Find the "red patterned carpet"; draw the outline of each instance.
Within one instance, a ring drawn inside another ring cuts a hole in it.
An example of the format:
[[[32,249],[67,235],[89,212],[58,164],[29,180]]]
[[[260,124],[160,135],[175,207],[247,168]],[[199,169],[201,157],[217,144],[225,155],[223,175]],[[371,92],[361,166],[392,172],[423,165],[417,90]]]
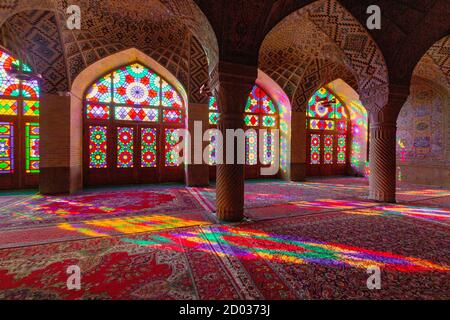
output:
[[[368,188],[363,180],[340,181],[334,185],[335,191],[330,191],[333,179],[329,179],[320,186],[320,181],[298,184],[266,182],[249,184],[252,192],[283,194],[291,189],[297,196],[307,194],[305,199],[289,194],[288,198],[272,200],[262,199],[262,206],[252,194],[247,199],[247,216],[255,221],[236,224],[218,224],[207,205],[205,195],[196,190],[180,187],[127,189],[88,192],[81,195],[52,198],[38,198],[30,195],[16,203],[9,198],[9,207],[2,209],[0,225],[0,293],[0,299],[450,299],[450,209],[447,204],[449,190],[417,186],[400,186],[399,191],[410,198],[397,205],[374,203],[354,195],[348,189]],[[81,291],[67,290],[67,267],[77,265],[81,270]],[[369,290],[366,285],[368,266],[378,266],[381,270],[381,290]],[[117,201],[105,195],[112,192],[126,193],[128,198]],[[334,196],[334,193],[346,193],[349,198]],[[18,216],[13,215],[15,205],[21,210]],[[132,201],[134,191],[139,201]],[[317,198],[312,198],[312,188],[316,193]],[[161,195],[172,195],[170,199]]]

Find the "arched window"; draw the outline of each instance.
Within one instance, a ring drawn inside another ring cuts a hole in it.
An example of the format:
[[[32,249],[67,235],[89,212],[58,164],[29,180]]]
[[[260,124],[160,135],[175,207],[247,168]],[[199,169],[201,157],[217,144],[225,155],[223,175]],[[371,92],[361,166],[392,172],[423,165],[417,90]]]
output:
[[[342,103],[332,94],[325,88],[320,88],[312,97],[309,102],[307,112],[307,142],[307,171],[307,176],[317,176],[346,174],[347,169],[348,157],[347,149],[348,141],[347,135],[348,129],[348,114],[346,109]]]
[[[39,84],[37,80],[32,79],[31,75],[32,71],[30,67],[7,53],[0,49],[0,188],[14,188],[33,187],[38,185],[39,162],[40,158],[39,151],[39,103],[40,93]]]
[[[255,85],[249,95],[245,109],[244,122],[244,130],[254,129],[254,131],[248,131],[246,138],[246,178],[256,178],[260,177],[260,168],[263,166],[268,166],[273,163],[275,143],[274,144],[275,135],[272,130],[279,128],[279,114],[274,102],[268,94],[259,86]],[[217,104],[214,98],[211,96],[209,106],[209,119],[211,128],[216,127],[219,115]],[[258,151],[258,143],[260,139],[259,135],[262,134],[258,129],[265,129],[263,140],[263,157],[262,162],[259,158]],[[210,146],[210,165],[215,165],[215,156],[214,139]]]
[[[145,183],[171,181],[181,181],[183,177],[182,165],[178,163],[178,154],[173,149],[181,141],[176,129],[184,127],[185,112],[184,103],[180,95],[173,86],[157,74],[139,63],[135,63],[118,69],[104,76],[94,83],[88,90],[85,97],[85,143],[84,162],[86,185],[117,183]]]

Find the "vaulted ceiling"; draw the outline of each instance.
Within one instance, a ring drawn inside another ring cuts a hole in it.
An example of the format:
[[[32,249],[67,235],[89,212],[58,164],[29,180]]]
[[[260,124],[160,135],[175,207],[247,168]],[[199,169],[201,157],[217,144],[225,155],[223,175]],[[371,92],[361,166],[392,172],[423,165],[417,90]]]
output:
[[[130,47],[135,47],[146,53],[170,70],[185,85],[191,87],[190,91],[195,100],[202,100],[197,90],[207,79],[207,69],[211,70],[220,60],[258,66],[280,84],[292,98],[300,103],[314,87],[329,79],[339,75],[360,93],[390,83],[407,86],[419,61],[432,62],[445,74],[449,73],[448,44],[450,5],[447,0],[406,1],[402,0],[260,0],[102,0],[1,0],[0,5],[0,24],[3,35],[3,44],[13,51],[26,52],[27,58],[46,81],[44,90],[51,92],[68,90],[72,81],[87,66],[107,56]],[[65,25],[66,9],[71,3],[82,7],[82,30],[68,30]],[[382,30],[367,30],[365,26],[367,17],[366,8],[373,4],[380,6],[382,13]]]

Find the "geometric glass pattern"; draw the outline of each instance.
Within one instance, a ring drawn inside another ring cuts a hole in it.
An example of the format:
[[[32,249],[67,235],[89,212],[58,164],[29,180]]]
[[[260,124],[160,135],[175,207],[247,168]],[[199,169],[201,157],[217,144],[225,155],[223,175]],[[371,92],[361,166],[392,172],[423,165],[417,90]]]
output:
[[[115,119],[118,120],[128,121],[151,122],[158,122],[158,116],[159,110],[156,108],[141,108],[137,107],[119,106],[115,106]]]
[[[179,155],[174,148],[179,142],[180,140],[179,134],[177,129],[165,129],[165,166],[168,167],[172,167],[179,166]]]
[[[168,166],[179,167],[178,160],[179,156],[172,150],[179,139],[177,129],[183,127],[185,118],[184,101],[178,89],[152,70],[139,63],[135,63],[118,68],[101,78],[88,89],[85,98],[85,105],[86,109],[85,124],[103,127],[107,122],[110,129],[116,128],[107,132],[105,126],[105,148],[99,153],[104,160],[101,165],[105,167],[113,165],[119,168],[133,169],[133,175],[125,175],[121,181],[128,180],[132,183],[140,183],[162,178],[164,180],[180,172],[176,171],[165,171],[163,162]],[[149,174],[144,168],[157,168],[157,174]],[[94,174],[87,177],[92,179],[96,185],[99,177]],[[113,175],[121,175],[120,170],[114,170]],[[106,151],[106,142],[107,140],[111,150]],[[106,163],[113,157],[115,164]],[[151,123],[151,127],[144,126]],[[113,152],[115,156],[108,155]]]
[[[107,168],[107,126],[89,126],[89,167],[97,169],[103,168]]]
[[[308,131],[315,137],[314,141],[319,144],[315,145],[311,145],[311,164],[321,164],[321,159],[323,164],[336,164],[341,165],[346,163],[347,152],[346,147],[347,132],[349,123],[346,109],[342,102],[337,98],[326,88],[322,87],[313,95],[309,101],[307,110],[308,124]],[[337,162],[334,161],[335,151],[337,155]],[[323,138],[323,148],[321,151],[321,141]]]
[[[0,49],[0,157],[0,173],[6,174],[15,172],[17,170],[23,173],[34,174],[39,173],[39,144],[40,140],[39,135],[39,126],[38,119],[40,111],[39,106],[40,89],[38,81],[33,79],[20,79],[10,72],[17,72],[30,74],[32,71],[30,67]],[[22,187],[24,179],[17,179],[12,187]],[[20,161],[15,161],[14,156],[14,151],[18,156],[20,153]],[[30,120],[23,117],[33,117],[37,120]],[[18,145],[17,141],[21,141],[22,145]],[[12,116],[15,119],[10,123]]]
[[[219,114],[220,113],[214,112],[210,112],[209,115],[209,124],[212,125],[216,125],[218,124]]]
[[[333,164],[333,142],[334,140],[333,135],[325,135],[324,138],[324,163],[327,164]]]
[[[158,75],[140,64],[136,63],[116,70],[113,74],[113,101],[116,103],[132,105],[151,106],[160,106],[161,79]]]
[[[15,100],[0,99],[0,115],[13,116],[18,114],[18,102]]]
[[[276,125],[276,117],[272,116],[263,116],[262,119],[262,126],[267,127],[275,127]]]
[[[328,131],[336,129],[335,128],[335,122],[332,120],[323,120],[311,119],[310,122],[310,129],[313,130],[328,130]]]
[[[320,164],[320,156],[321,152],[320,143],[320,135],[318,134],[311,134],[311,160],[310,158],[311,164],[316,165]]]
[[[163,121],[167,123],[181,123],[182,119],[182,112],[179,110],[164,109],[163,114]]]
[[[86,114],[88,119],[108,120],[110,116],[110,107],[106,105],[98,105],[90,104],[90,103],[86,105]]]
[[[252,127],[260,125],[259,124],[259,117],[256,115],[250,115],[246,114],[244,118],[244,122],[246,126],[252,126]]]
[[[346,164],[346,135],[338,135],[337,138],[338,142],[337,151],[337,163],[340,164]]]
[[[112,101],[112,94],[111,87],[112,83],[111,74],[108,74],[101,78],[88,89],[86,96],[86,102],[109,103]]]
[[[132,168],[134,165],[134,158],[133,160],[134,152],[134,128],[126,127],[118,127],[117,130],[117,168]]]
[[[40,138],[39,131],[39,123],[25,123],[25,169],[27,173],[39,173],[39,162],[40,158],[39,145]]]
[[[257,164],[258,154],[258,146],[257,142],[258,138],[256,131],[252,130],[253,131],[248,131],[246,135],[246,164],[249,165],[255,165]]]
[[[275,147],[274,141],[275,137],[274,133],[270,132],[265,132],[263,142],[264,140],[263,153],[263,164],[266,165],[272,164],[274,163]]]
[[[216,152],[218,145],[217,141],[217,137],[213,130],[209,131],[209,142],[210,142],[208,146],[208,164],[211,165],[216,165],[217,163],[216,156],[217,158]]]
[[[170,85],[165,81],[163,79],[162,84],[162,104],[164,107],[181,108],[182,106],[182,100],[180,96],[176,90]]]
[[[40,105],[39,101],[25,100],[22,102],[24,103],[23,108],[23,115],[28,116],[39,116],[40,112],[39,109]]]
[[[141,128],[141,167],[146,168],[150,168],[157,167],[157,128]]]
[[[5,122],[0,122],[0,174],[10,173],[14,173],[14,127],[13,123]]]
[[[209,110],[212,111],[218,111],[218,107],[217,102],[214,96],[210,96],[209,101]]]

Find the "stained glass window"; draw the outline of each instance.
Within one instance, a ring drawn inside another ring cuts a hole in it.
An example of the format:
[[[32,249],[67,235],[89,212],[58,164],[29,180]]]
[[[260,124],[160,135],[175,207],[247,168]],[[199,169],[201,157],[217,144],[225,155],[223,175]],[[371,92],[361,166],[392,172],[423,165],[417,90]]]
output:
[[[332,135],[325,135],[324,138],[324,163],[327,164],[333,164],[333,146],[334,136]]]
[[[182,101],[181,97],[175,89],[165,81],[163,79],[162,84],[162,104],[164,107],[181,108],[182,106]]]
[[[346,141],[346,135],[348,128],[348,120],[346,108],[329,90],[324,87],[316,92],[311,98],[308,105],[307,114],[307,128],[315,139],[311,139],[311,164],[323,164],[330,165],[336,163],[340,165],[346,164],[346,147],[339,144]],[[323,149],[320,151],[320,142],[323,141]],[[313,146],[313,142],[318,142],[319,144]],[[337,154],[337,160],[335,160],[335,154]]]
[[[182,112],[179,110],[173,110],[165,109],[163,112],[163,121],[169,123],[181,123],[182,119]]]
[[[208,146],[208,164],[211,165],[216,165],[217,163],[217,153],[216,155],[217,147],[217,138],[213,131],[209,131],[209,139],[210,143]]]
[[[258,136],[256,132],[257,131],[248,131],[246,137],[246,164],[249,165],[256,165],[258,161],[258,142],[257,144]]]
[[[134,161],[133,157],[134,153],[134,129],[129,127],[117,127],[117,150],[118,148],[117,157],[117,168],[132,168],[134,165]]]
[[[89,163],[90,168],[94,168],[98,169],[103,168],[107,168],[107,126],[89,126],[89,153],[90,165]]]
[[[14,127],[13,123],[7,122],[0,122],[0,174],[10,173],[14,172]]]
[[[13,116],[17,115],[18,113],[18,102],[15,100],[4,99],[0,99],[0,115]]]
[[[320,135],[318,134],[311,134],[311,164],[316,165],[320,164],[320,156],[321,152],[320,143]]]
[[[26,174],[35,174],[39,173],[39,166],[40,156],[39,145],[40,139],[39,126],[40,102],[39,104],[40,92],[39,81],[32,79],[20,79],[15,74],[19,72],[31,74],[32,70],[30,66],[13,57],[0,49],[0,157],[0,173],[4,174],[11,173],[17,170]],[[18,154],[14,147],[19,148],[21,157],[21,161],[15,161],[14,154]],[[20,187],[24,184],[22,180],[17,179],[13,187]],[[18,146],[18,139],[24,145]]]
[[[91,102],[106,103],[110,103],[112,100],[112,88],[111,86],[112,82],[112,78],[110,73],[101,78],[89,88],[86,97],[86,101]]]
[[[91,168],[104,168],[108,167],[106,147],[108,139],[117,147],[117,168],[151,168],[158,167],[159,160],[159,143],[163,143],[168,149],[168,153],[161,154],[161,158],[167,156],[165,163],[169,166],[178,166],[177,157],[169,147],[178,134],[169,132],[183,126],[184,120],[183,100],[179,92],[170,84],[153,71],[138,63],[122,67],[101,78],[89,88],[86,94],[86,117],[89,121],[88,125],[99,124],[91,126],[98,129],[107,127],[102,125],[106,119],[120,124],[117,129],[117,135],[109,138],[106,130],[101,143],[94,144],[90,150],[94,150],[90,157]],[[138,126],[134,128],[126,126],[125,122],[135,122]],[[154,128],[140,126],[145,123],[151,123]],[[161,138],[164,142],[158,141],[159,133],[161,131]],[[171,128],[170,130],[166,132],[166,126]],[[134,162],[139,161],[140,165]]]
[[[89,119],[108,120],[110,116],[110,107],[107,105],[99,105],[87,103],[86,110],[87,118]]]
[[[257,130],[260,128],[277,128],[279,125],[279,119],[276,108],[272,99],[260,86],[255,85],[249,95],[247,101],[245,108],[244,123],[245,129],[251,128]],[[258,165],[258,148],[257,150],[258,133],[252,133],[246,137],[246,165]],[[263,153],[264,157],[260,164],[266,165],[270,164],[273,160],[268,160],[273,152],[275,146],[272,133],[268,133],[264,137]],[[209,122],[211,126],[217,125],[219,116],[217,103],[214,97],[211,97],[209,101]]]
[[[39,162],[40,158],[39,145],[40,140],[39,127],[39,123],[25,123],[25,169],[27,173],[39,173]]]
[[[113,100],[115,103],[132,105],[155,106],[159,106],[161,101],[160,93],[161,79],[156,73],[152,72],[147,68],[138,63],[121,68],[113,73]]]
[[[28,100],[24,100],[23,103],[23,115],[28,116],[39,116],[40,112],[40,105],[39,101]]]
[[[119,106],[115,106],[115,119],[118,120],[130,121],[149,122],[157,122],[158,118],[159,110],[155,108],[143,108],[137,107]]]
[[[338,135],[337,157],[337,160],[338,164],[346,164],[346,135]]]
[[[141,128],[141,167],[146,168],[150,168],[157,167],[157,130],[154,128]]]
[[[168,167],[178,166],[179,156],[179,155],[174,149],[175,146],[180,142],[180,138],[177,129],[166,129],[165,132],[165,165]]]
[[[271,132],[265,132],[263,142],[264,140],[263,153],[263,159],[264,157],[263,164],[266,165],[273,164],[274,162],[275,148],[275,143],[274,138],[275,140],[275,135]]]

